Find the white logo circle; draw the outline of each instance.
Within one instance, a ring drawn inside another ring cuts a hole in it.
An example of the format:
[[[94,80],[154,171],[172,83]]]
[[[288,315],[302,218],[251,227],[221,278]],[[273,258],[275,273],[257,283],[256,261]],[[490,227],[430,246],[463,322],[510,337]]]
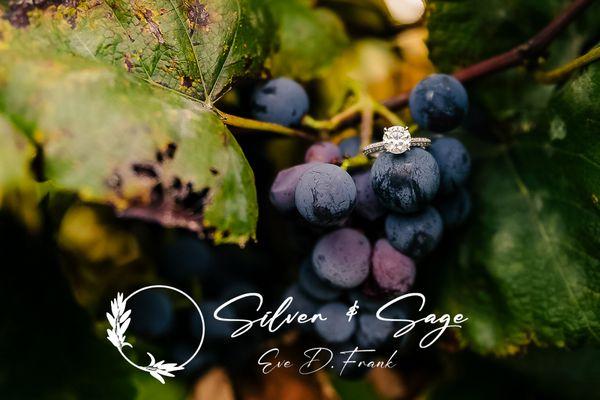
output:
[[[186,365],[194,359],[202,347],[205,331],[205,325],[203,315],[198,305],[188,294],[177,288],[165,285],[153,285],[141,288],[132,293],[124,299],[122,293],[118,293],[116,298],[111,301],[111,310],[105,314],[111,327],[107,332],[107,339],[118,349],[120,354],[128,363],[136,368],[147,372],[162,383],[165,383],[164,377],[174,377],[174,371],[183,370]],[[147,353],[150,358],[150,362],[148,366],[142,366],[138,365],[129,359],[123,352],[123,347],[134,347],[124,339],[126,339],[125,333],[131,321],[130,316],[132,311],[126,309],[126,305],[129,300],[136,295],[144,291],[153,289],[166,289],[174,291],[186,297],[194,306],[200,317],[202,331],[199,343],[193,355],[186,361],[179,365],[176,363],[167,363],[163,360],[156,362],[155,358],[151,353]]]

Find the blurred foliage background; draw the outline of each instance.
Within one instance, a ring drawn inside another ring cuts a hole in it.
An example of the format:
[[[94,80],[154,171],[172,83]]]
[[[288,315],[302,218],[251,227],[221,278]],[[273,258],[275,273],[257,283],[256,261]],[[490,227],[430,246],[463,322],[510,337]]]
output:
[[[416,289],[427,295],[430,310],[468,315],[470,322],[429,350],[408,349],[395,370],[373,370],[365,379],[350,382],[325,374],[305,377],[284,369],[263,377],[256,366],[257,355],[277,343],[289,357],[300,357],[304,347],[293,332],[272,336],[258,334],[245,341],[209,344],[219,361],[201,359],[195,373],[162,384],[125,364],[104,337],[107,324],[103,316],[117,291],[129,292],[143,285],[174,282],[201,302],[221,300],[254,288],[276,303],[297,275],[298,266],[313,244],[313,231],[282,218],[268,203],[268,189],[277,171],[300,162],[308,143],[304,139],[228,126],[214,109],[244,117],[249,115],[248,95],[258,80],[287,75],[309,88],[312,115],[325,120],[347,107],[348,91],[357,87],[379,102],[405,92],[433,71],[450,73],[525,42],[571,3],[566,0],[499,1],[449,0],[423,3],[419,0],[155,0],[0,0],[0,244],[2,320],[0,327],[0,399],[333,399],[600,398],[600,63],[592,64],[548,85],[536,81],[536,73],[560,66],[595,47],[600,39],[600,4],[595,2],[538,57],[512,69],[468,83],[471,111],[466,124],[454,133],[467,144],[475,162],[470,186],[475,207],[466,228],[445,239],[442,247],[419,268]],[[165,349],[191,338],[177,336],[164,342],[132,337],[139,349]],[[175,326],[185,331],[181,321],[189,310],[175,300]],[[357,133],[356,123],[337,131],[333,140]],[[184,266],[180,277],[172,265]]]

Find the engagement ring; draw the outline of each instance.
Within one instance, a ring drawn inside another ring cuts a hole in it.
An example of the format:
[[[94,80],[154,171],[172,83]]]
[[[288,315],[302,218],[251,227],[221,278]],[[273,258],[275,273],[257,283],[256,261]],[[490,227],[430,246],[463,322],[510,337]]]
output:
[[[378,153],[385,151],[395,154],[401,154],[413,147],[427,148],[431,144],[431,140],[427,138],[411,138],[411,137],[408,127],[398,126],[393,126],[388,128],[384,128],[383,142],[373,143],[364,147],[362,152],[367,156],[374,156]]]

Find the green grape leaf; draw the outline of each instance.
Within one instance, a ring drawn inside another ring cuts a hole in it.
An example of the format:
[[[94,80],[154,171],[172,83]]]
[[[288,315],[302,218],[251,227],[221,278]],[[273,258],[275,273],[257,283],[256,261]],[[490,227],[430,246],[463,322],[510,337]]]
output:
[[[452,72],[459,67],[463,67],[509,49],[527,40],[549,22],[569,1],[563,0],[536,0],[512,2],[501,0],[493,0],[484,2],[475,0],[443,0],[429,2],[428,26],[429,32],[428,44],[430,48],[430,56],[435,65],[443,72]]]
[[[41,220],[37,204],[44,193],[43,189],[38,187],[34,180],[32,168],[34,163],[35,151],[34,146],[10,120],[0,114],[0,161],[2,165],[0,169],[0,209],[11,212],[19,218],[30,230],[35,231],[39,229]]]
[[[167,227],[182,227],[198,232],[210,232],[217,242],[243,243],[254,236],[257,214],[256,193],[252,171],[236,141],[217,116],[199,103],[132,78],[117,68],[75,56],[26,51],[0,50],[0,111],[43,149],[43,173],[54,189],[77,192],[84,200],[113,205],[121,215],[158,222]]]
[[[210,104],[216,101],[239,79],[256,74],[262,67],[271,47],[273,24],[262,0],[109,0],[101,2],[90,0],[76,3],[68,2],[32,20],[32,30],[38,30],[37,40],[46,40],[54,47],[70,51],[83,56],[111,62],[148,81],[205,101]]]
[[[0,115],[0,159],[3,163],[0,169],[0,206],[2,202],[3,195],[15,188],[32,182],[29,166],[35,154],[35,150],[24,135],[7,119]]]
[[[303,0],[272,0],[267,3],[273,15],[277,17],[278,27],[278,48],[269,60],[269,64],[272,74],[276,76],[284,76],[305,81],[318,77],[346,47],[349,41],[343,24],[336,14],[325,8],[313,8]]]
[[[474,200],[473,214],[464,238],[458,240],[454,262],[449,262],[442,271],[440,308],[447,312],[464,314],[470,319],[459,332],[461,339],[480,353],[512,354],[530,343],[540,346],[569,347],[600,343],[600,136],[600,64],[595,64],[568,82],[553,95],[545,114],[546,122],[536,132],[521,136],[510,144],[492,146],[476,153],[482,157],[475,163],[472,183]]]

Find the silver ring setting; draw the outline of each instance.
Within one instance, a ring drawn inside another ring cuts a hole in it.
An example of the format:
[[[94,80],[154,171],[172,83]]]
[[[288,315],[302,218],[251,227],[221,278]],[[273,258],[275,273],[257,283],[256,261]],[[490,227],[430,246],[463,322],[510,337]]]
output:
[[[371,144],[364,147],[363,150],[364,155],[369,156],[376,157],[377,153],[385,151],[394,154],[401,154],[407,151],[412,147],[426,148],[431,144],[431,140],[427,138],[411,138],[411,137],[408,127],[400,126],[394,126],[384,129],[383,141]]]

